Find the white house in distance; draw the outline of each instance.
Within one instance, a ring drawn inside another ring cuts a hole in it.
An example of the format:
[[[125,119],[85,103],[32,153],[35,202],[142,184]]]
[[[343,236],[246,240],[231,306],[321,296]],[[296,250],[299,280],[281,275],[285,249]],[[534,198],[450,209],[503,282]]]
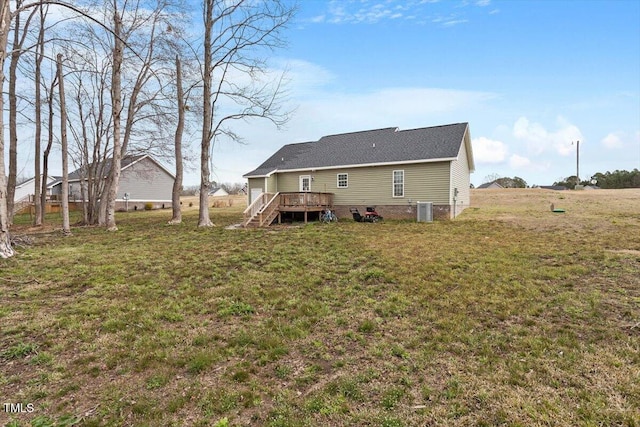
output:
[[[220,187],[213,187],[209,192],[209,196],[214,197],[221,197],[228,196],[228,193],[224,188]]]
[[[28,200],[29,196],[33,196],[35,193],[35,177],[34,177],[16,186],[15,190],[14,201],[16,204],[24,200]],[[50,190],[52,184],[56,182],[59,178],[52,176],[47,176],[47,189]],[[43,179],[41,176],[41,183]]]
[[[14,197],[14,212],[18,213],[25,209],[34,202],[33,200],[35,193],[35,177],[34,177],[18,185],[16,185]],[[52,188],[59,179],[58,177],[48,176],[46,181],[47,183],[47,197],[52,193]],[[41,176],[41,183],[44,178],[45,177]]]

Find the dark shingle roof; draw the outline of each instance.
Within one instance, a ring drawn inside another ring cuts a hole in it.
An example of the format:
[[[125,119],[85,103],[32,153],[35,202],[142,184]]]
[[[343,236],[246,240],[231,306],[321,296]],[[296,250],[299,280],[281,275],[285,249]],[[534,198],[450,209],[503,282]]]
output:
[[[318,141],[285,145],[256,169],[244,176],[264,176],[276,171],[317,168],[327,168],[345,166],[357,166],[412,161],[419,161],[457,158],[468,124],[460,123],[448,125],[407,130],[399,130],[395,128],[389,128],[325,136]]]

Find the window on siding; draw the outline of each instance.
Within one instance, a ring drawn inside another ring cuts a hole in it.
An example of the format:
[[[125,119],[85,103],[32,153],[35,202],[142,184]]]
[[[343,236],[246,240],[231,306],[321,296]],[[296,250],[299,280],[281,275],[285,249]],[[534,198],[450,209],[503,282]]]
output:
[[[404,197],[404,170],[393,170],[393,197]]]
[[[337,187],[340,188],[347,188],[348,186],[348,174],[346,173],[341,173],[337,174]]]

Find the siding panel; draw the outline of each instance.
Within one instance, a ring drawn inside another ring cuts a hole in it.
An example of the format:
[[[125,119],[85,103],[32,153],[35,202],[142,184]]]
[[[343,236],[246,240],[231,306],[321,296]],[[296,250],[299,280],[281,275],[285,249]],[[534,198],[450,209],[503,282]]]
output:
[[[149,158],[145,158],[131,165],[122,171],[117,194],[117,199],[123,199],[125,193],[129,193],[131,200],[171,202],[174,178]]]
[[[417,201],[430,201],[436,204],[449,204],[450,162],[440,162],[404,165],[396,165],[301,172],[278,173],[278,191],[299,191],[299,175],[312,175],[311,191],[318,192],[330,192],[335,194],[334,202],[337,206],[350,204],[359,205],[407,205],[410,200],[413,205]],[[393,170],[405,170],[405,181],[404,197],[393,197],[392,193],[393,177]],[[348,173],[348,188],[337,188],[337,173]]]
[[[466,144],[466,143],[469,138],[468,130],[465,134],[465,139],[461,145],[457,160],[452,162],[452,167],[451,202],[453,205],[454,188],[458,188],[458,193],[456,214],[460,213],[462,210],[470,205],[470,174]]]

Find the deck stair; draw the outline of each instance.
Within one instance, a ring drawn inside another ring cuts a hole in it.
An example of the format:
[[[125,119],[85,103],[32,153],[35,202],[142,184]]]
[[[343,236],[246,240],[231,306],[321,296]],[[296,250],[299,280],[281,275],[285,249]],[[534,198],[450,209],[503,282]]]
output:
[[[270,225],[278,216],[279,212],[279,203],[280,193],[263,193],[252,202],[244,212],[244,219],[243,226],[246,228],[257,228]]]
[[[34,204],[32,200],[31,200],[33,196],[32,195],[28,195],[16,201],[15,200],[13,207],[13,214],[15,215],[21,213],[24,209],[26,212],[26,208],[33,205]]]

